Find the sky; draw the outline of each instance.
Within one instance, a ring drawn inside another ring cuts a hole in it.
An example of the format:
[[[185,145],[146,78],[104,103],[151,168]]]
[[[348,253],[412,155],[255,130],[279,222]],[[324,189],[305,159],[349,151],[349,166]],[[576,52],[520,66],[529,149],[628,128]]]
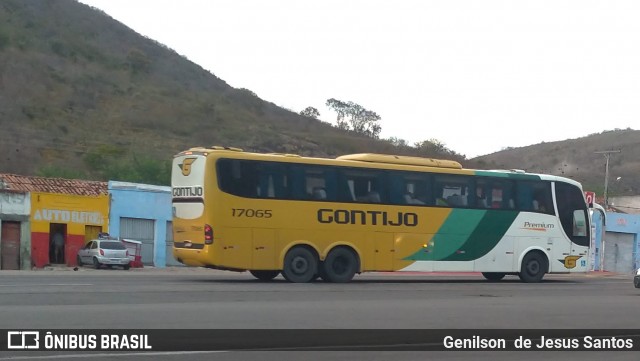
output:
[[[298,113],[309,105],[319,110],[321,119],[335,124],[335,114],[325,104],[329,98],[355,102],[381,116],[382,138],[396,137],[412,143],[436,138],[449,148],[470,158],[514,147],[575,138],[614,129],[637,129],[640,107],[640,1],[492,0],[182,0],[80,0],[97,8],[141,34],[166,45],[236,88],[247,88],[265,100]]]

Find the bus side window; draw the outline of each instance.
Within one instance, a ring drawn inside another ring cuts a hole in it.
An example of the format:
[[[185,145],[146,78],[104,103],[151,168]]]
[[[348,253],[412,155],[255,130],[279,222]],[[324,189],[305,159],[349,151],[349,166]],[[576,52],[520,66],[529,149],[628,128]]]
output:
[[[234,160],[222,159],[218,161],[218,169],[221,187],[225,192],[242,197],[257,197],[260,186],[255,164],[251,162],[239,160]]]
[[[517,182],[518,204],[518,209],[524,211],[530,211],[550,214],[554,214],[551,204],[552,204],[550,187],[551,187],[549,182],[537,181],[524,181],[522,180]]]
[[[426,202],[419,200],[421,199],[416,198],[414,194],[409,192],[407,192],[404,196],[404,203],[410,205],[424,205],[425,203]]]
[[[315,187],[312,192],[312,199],[317,200],[326,200],[327,198],[327,194],[325,188],[319,187]]]
[[[362,202],[369,203],[381,203],[381,198],[379,192],[373,191],[369,191],[366,195],[359,198],[358,200]]]
[[[446,200],[449,205],[453,207],[460,207],[464,206],[463,200],[462,196],[458,194],[453,194],[455,195],[448,196]]]
[[[525,211],[529,211],[533,210],[533,194],[531,183],[527,182],[519,181],[517,184],[517,205],[519,210]]]
[[[399,205],[403,204],[407,204],[404,198],[405,190],[405,178],[400,174],[391,173],[389,177],[389,181],[390,203],[393,204]]]
[[[374,203],[381,203],[386,202],[388,197],[385,193],[385,174],[379,171],[363,170],[349,170],[341,170],[339,178],[340,187],[339,200],[349,202]]]
[[[469,201],[468,197],[472,178],[467,176],[449,175],[435,175],[434,178],[436,205],[464,208],[469,206]]]

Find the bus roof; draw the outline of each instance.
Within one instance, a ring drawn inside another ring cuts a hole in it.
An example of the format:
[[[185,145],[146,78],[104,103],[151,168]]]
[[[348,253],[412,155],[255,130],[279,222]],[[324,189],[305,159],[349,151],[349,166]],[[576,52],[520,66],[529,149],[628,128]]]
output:
[[[386,163],[404,165],[424,166],[433,167],[457,169],[462,169],[462,165],[458,162],[449,160],[443,160],[428,158],[409,156],[403,156],[382,154],[366,153],[361,153],[357,154],[353,154],[340,156],[335,159],[342,160],[347,160],[377,163]]]

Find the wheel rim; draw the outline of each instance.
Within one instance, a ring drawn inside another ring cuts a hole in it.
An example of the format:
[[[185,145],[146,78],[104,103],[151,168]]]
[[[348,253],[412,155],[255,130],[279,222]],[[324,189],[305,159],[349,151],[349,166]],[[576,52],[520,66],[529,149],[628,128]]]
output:
[[[294,258],[293,259],[291,263],[291,270],[296,274],[303,274],[307,271],[309,267],[309,263],[307,259],[303,257],[299,256],[298,256]]]
[[[535,261],[531,261],[529,262],[528,262],[526,267],[527,271],[530,275],[535,275],[539,273],[540,271],[540,266],[539,262]]]

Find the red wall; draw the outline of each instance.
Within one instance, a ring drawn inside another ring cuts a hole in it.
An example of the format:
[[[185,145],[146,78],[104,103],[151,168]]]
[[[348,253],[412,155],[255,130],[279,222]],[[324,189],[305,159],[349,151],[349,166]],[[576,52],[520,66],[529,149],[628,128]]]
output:
[[[32,232],[31,236],[31,254],[33,266],[40,268],[50,264],[49,254],[50,240],[50,233]],[[67,235],[65,242],[65,261],[67,266],[77,266],[76,259],[78,250],[84,246],[84,235]]]

